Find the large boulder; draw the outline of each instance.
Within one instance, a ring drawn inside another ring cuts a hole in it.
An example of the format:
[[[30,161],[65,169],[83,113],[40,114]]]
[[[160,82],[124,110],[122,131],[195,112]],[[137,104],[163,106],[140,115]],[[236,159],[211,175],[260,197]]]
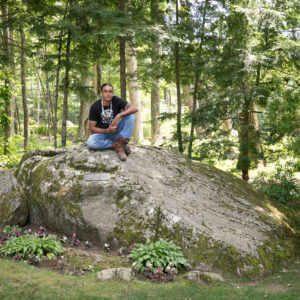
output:
[[[27,202],[24,192],[11,172],[7,171],[0,171],[0,227],[3,227],[5,225],[24,225],[28,219],[29,213]]]
[[[125,162],[121,162],[113,151],[92,151],[83,146],[55,150],[36,150],[25,155],[20,164],[17,177],[24,190],[28,200],[30,211],[30,221],[48,227],[53,230],[67,234],[77,233],[79,238],[90,240],[99,244],[110,243],[111,247],[117,247],[141,241],[148,237],[156,238],[160,237],[169,238],[181,246],[193,265],[211,265],[215,268],[237,272],[258,273],[266,269],[272,269],[283,260],[293,257],[297,253],[298,233],[297,216],[290,211],[273,203],[265,196],[255,191],[250,185],[235,177],[210,166],[199,163],[192,163],[180,154],[157,148],[141,146],[132,147],[132,153]]]

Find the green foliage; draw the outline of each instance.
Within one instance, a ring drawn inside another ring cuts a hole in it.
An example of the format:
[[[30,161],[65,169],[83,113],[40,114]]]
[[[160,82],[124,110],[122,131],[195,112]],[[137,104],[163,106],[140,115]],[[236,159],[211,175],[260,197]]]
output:
[[[300,186],[293,177],[293,169],[290,163],[288,163],[284,166],[278,166],[273,174],[268,176],[265,172],[261,172],[257,177],[254,182],[260,191],[266,194],[273,199],[277,200],[284,204],[287,204],[296,199],[300,199]]]
[[[48,255],[47,256],[50,260],[53,256],[61,254],[64,252],[63,248],[60,242],[56,240],[56,236],[55,235],[47,237],[40,238],[33,235],[23,235],[19,237],[15,237],[10,240],[1,248],[1,252],[6,256],[14,256],[12,255],[20,256],[24,259],[27,259],[29,255],[35,255],[39,258],[44,255]]]
[[[18,230],[20,230],[20,227],[17,225],[9,226],[11,225],[6,225],[2,230],[3,233],[8,235],[10,236],[14,236],[16,235]]]
[[[135,261],[133,265],[137,271],[143,273],[146,267],[151,269],[154,271],[158,268],[163,268],[167,266],[173,267],[180,271],[183,267],[188,267],[189,265],[187,261],[184,257],[180,247],[177,246],[171,241],[160,239],[156,242],[151,242],[148,238],[146,244],[136,244],[134,248],[131,250],[131,254],[127,256]]]
[[[12,137],[8,139],[9,149],[9,155],[0,155],[0,163],[4,165],[5,167],[9,169],[16,168],[18,165],[21,158],[23,154],[23,137],[20,135],[13,135]]]

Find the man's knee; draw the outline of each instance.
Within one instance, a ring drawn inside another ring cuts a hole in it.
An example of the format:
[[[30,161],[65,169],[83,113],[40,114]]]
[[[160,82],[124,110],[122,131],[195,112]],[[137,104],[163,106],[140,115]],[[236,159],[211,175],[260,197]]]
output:
[[[87,141],[87,146],[89,149],[93,149],[97,148],[97,144],[95,142],[95,138],[94,140],[93,135],[90,135]]]
[[[91,135],[90,135],[87,141],[87,146],[89,149],[98,150],[104,149],[110,146],[106,144],[108,144],[104,137],[99,134],[93,134]]]
[[[124,117],[124,118],[127,122],[131,122],[134,123],[136,118],[135,119],[135,115],[133,114],[131,114]]]

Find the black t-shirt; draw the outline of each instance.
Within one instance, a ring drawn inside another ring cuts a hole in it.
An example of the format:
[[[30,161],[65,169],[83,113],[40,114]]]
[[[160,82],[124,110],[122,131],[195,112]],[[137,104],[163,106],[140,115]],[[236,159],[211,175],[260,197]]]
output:
[[[97,127],[100,128],[108,128],[112,121],[114,117],[115,116],[123,110],[127,104],[128,103],[124,100],[116,96],[113,96],[111,104],[113,105],[109,106],[103,106],[104,110],[104,113],[102,113],[102,100],[100,99],[93,104],[90,109],[89,120],[92,121],[97,121]]]

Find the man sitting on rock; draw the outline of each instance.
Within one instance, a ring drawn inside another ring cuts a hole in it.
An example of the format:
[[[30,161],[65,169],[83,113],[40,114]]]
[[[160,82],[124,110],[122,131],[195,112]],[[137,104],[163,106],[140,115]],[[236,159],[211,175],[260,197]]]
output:
[[[134,114],[139,110],[135,106],[114,95],[112,84],[106,83],[101,86],[101,94],[102,98],[93,104],[90,109],[89,119],[91,135],[89,137],[87,143],[89,149],[99,150],[106,149],[114,149],[121,161],[126,161],[126,156],[130,154],[130,149],[127,145],[131,136],[135,122],[135,118]]]

